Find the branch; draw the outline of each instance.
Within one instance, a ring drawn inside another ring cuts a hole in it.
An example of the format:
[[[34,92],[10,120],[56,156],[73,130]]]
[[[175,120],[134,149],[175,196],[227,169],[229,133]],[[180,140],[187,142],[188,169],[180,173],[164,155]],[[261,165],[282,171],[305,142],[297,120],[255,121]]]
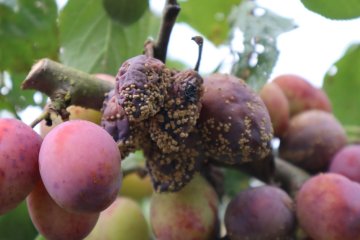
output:
[[[114,88],[114,84],[97,78],[96,77],[81,71],[66,66],[49,59],[42,59],[35,64],[22,84],[22,89],[35,89],[47,95],[53,100],[61,98],[63,102],[65,102],[67,106],[72,105],[76,105],[97,110],[100,110],[102,106],[105,94]]]
[[[287,162],[282,159],[276,157],[275,162],[275,176],[274,174],[275,181],[280,182],[280,187],[287,191],[293,198],[297,192],[303,184],[304,182],[310,178],[310,175],[305,171],[299,168],[292,164]]]
[[[160,31],[156,42],[154,46],[154,57],[160,60],[165,63],[166,61],[167,50],[170,37],[173,27],[176,21],[176,19],[180,11],[180,7],[178,4],[176,0],[168,0],[165,6],[162,22]]]

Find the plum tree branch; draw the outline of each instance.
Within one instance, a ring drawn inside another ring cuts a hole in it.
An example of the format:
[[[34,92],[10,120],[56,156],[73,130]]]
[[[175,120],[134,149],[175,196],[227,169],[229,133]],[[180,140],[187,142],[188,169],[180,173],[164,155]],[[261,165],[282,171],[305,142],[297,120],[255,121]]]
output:
[[[66,66],[46,58],[40,60],[35,64],[33,66],[31,70],[22,84],[22,89],[35,89],[47,95],[53,100],[60,100],[65,108],[70,105],[76,105],[97,110],[100,110],[102,106],[105,94],[115,87],[113,83],[99,79],[89,74],[73,68]]]
[[[168,0],[165,6],[161,27],[158,37],[154,45],[154,57],[160,60],[165,63],[166,61],[167,50],[170,38],[171,33],[177,17],[180,11],[180,7],[176,0]]]

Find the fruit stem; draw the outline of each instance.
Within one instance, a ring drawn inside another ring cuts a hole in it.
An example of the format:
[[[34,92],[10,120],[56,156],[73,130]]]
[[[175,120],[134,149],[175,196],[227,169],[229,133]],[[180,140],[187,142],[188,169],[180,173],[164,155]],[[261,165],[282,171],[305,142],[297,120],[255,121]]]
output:
[[[76,105],[97,110],[100,110],[102,106],[105,94],[114,88],[114,84],[97,78],[89,74],[73,68],[66,66],[46,58],[40,60],[35,64],[33,66],[31,70],[22,84],[22,89],[35,89],[45,94],[51,98],[51,100],[64,103],[61,108],[65,108],[70,105]]]
[[[202,55],[203,45],[203,38],[200,36],[196,36],[192,37],[192,40],[196,42],[199,48],[198,49],[199,53],[198,51],[198,57],[197,62],[194,69],[197,72],[199,72],[199,69]]]
[[[33,121],[30,125],[31,128],[33,128],[39,123],[43,120],[51,118],[50,117],[50,112],[48,111],[44,111],[43,113],[34,120]]]
[[[310,178],[310,174],[294,165],[280,158],[275,158],[275,181],[280,182],[280,187],[289,193],[290,196],[294,197],[304,182]]]
[[[180,11],[180,7],[176,0],[167,0],[167,2],[165,6],[162,20],[161,27],[157,40],[154,46],[154,57],[158,59],[164,63],[166,62],[166,58],[168,45],[171,33],[177,17]]]

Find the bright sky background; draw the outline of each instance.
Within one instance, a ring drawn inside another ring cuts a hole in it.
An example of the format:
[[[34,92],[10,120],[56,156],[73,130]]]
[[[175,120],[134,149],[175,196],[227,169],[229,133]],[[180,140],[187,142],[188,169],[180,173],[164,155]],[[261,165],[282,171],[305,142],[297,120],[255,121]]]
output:
[[[360,18],[348,21],[337,21],[329,20],[317,14],[310,12],[301,4],[300,0],[256,0],[260,5],[284,17],[292,18],[299,28],[283,34],[278,39],[278,47],[280,51],[280,55],[277,63],[272,73],[272,77],[280,74],[287,73],[299,74],[307,79],[315,85],[321,87],[323,76],[335,61],[339,59],[350,44],[356,42],[360,43],[360,36],[359,32]],[[193,36],[198,35],[198,33],[184,24],[176,24],[172,34],[168,53],[170,57],[180,59],[191,66],[194,66],[197,58],[197,46],[189,39]],[[217,48],[208,42],[205,42],[204,47],[203,57],[200,70],[205,73],[211,71],[218,65],[219,61],[228,55],[228,50],[223,47]],[[31,108],[21,114],[25,122],[31,122],[40,111]],[[160,14],[166,0],[151,0],[151,7]],[[67,0],[57,0],[60,6],[63,6]]]

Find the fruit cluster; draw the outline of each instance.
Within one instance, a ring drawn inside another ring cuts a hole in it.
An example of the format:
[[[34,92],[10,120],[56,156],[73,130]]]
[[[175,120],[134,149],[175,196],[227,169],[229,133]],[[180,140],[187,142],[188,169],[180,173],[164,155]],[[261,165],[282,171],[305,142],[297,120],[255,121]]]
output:
[[[325,93],[309,84],[305,79],[294,75],[282,75],[265,85],[258,95],[242,80],[230,75],[216,73],[203,78],[194,70],[178,71],[169,68],[159,60],[145,55],[140,55],[124,62],[115,79],[110,78],[116,87],[105,95],[102,113],[72,105],[66,110],[70,113],[69,120],[64,122],[57,116],[50,114],[54,126],[49,127],[42,123],[40,135],[19,120],[13,119],[0,119],[0,215],[5,214],[26,200],[30,217],[37,230],[47,239],[149,239],[151,232],[158,240],[185,239],[302,239],[358,239],[360,235],[357,217],[359,211],[360,185],[360,145],[347,145],[347,139],[344,129],[331,112],[331,105]],[[309,178],[294,196],[281,189],[281,185],[271,183],[243,190],[231,199],[220,194],[214,186],[223,184],[223,178],[207,179],[218,166],[237,168],[252,162],[259,163],[255,166],[261,169],[272,154],[272,130],[280,142],[279,157],[309,173]],[[134,151],[139,149],[145,154],[142,163],[150,177],[141,178],[135,173],[122,176],[122,159],[131,160]],[[149,216],[147,220],[136,201],[150,196]],[[149,232],[148,220],[152,228]]]
[[[190,181],[195,173],[207,162],[229,165],[239,165],[245,162],[262,160],[271,153],[270,142],[272,138],[272,128],[270,118],[265,106],[259,96],[241,80],[233,76],[222,74],[214,74],[204,79],[194,70],[179,71],[170,69],[160,61],[152,57],[144,55],[140,55],[123,62],[116,77],[116,85],[114,90],[107,94],[102,111],[103,112],[102,125],[113,137],[119,144],[120,150],[124,157],[136,149],[142,149],[147,157],[146,165],[153,182],[154,188],[159,192],[178,191]]]

